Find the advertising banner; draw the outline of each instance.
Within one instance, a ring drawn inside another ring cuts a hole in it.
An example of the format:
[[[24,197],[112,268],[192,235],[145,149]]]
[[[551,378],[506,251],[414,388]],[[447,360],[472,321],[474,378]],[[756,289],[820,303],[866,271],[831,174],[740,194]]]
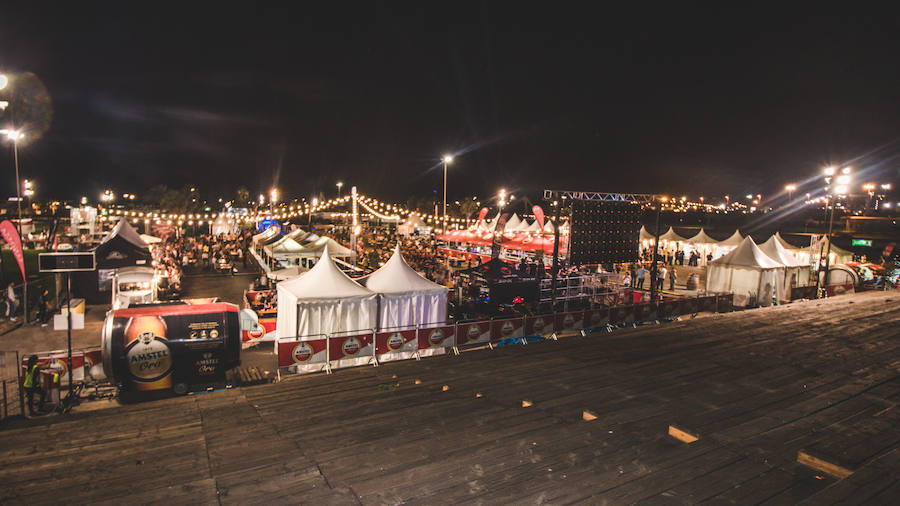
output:
[[[830,285],[825,286],[826,295],[831,296],[839,295],[849,293],[854,293],[854,286],[851,282],[850,284]]]
[[[23,281],[25,278],[25,272],[23,252],[17,229],[9,220],[0,221],[0,234],[9,246],[20,268]]]
[[[498,341],[510,338],[519,338],[523,337],[524,318],[512,318],[514,319],[495,320],[491,322],[491,341]]]
[[[106,376],[103,370],[102,357],[102,350],[95,350],[85,351],[84,354],[85,370],[87,377],[94,380],[105,379]]]
[[[714,296],[710,296],[700,297],[698,300],[700,307],[700,311],[705,312],[716,312],[717,297],[713,295]]]
[[[46,354],[39,354],[37,362],[41,369],[49,369],[58,371],[60,384],[68,385],[69,378],[68,363],[68,356],[65,351]],[[85,364],[84,353],[80,351],[73,351],[72,356],[72,360],[74,367],[72,370],[72,378],[75,383],[83,382],[85,377]],[[21,369],[21,374],[23,378],[27,371],[27,356],[22,358]]]
[[[681,300],[664,300],[658,304],[658,308],[657,313],[659,317],[666,318],[672,318],[680,315],[683,306]]]
[[[584,312],[580,311],[575,312],[559,313],[554,315],[554,332],[563,332],[580,330],[584,328],[583,321]]]
[[[657,311],[655,305],[651,304],[639,304],[634,306],[634,321],[642,321],[655,320],[657,317]]]
[[[616,306],[609,309],[609,323],[614,325],[627,324],[634,322],[634,306]]]
[[[403,353],[412,353],[416,351],[418,346],[416,331],[415,329],[408,330],[387,331],[377,333],[375,338],[376,346],[376,354],[379,355],[379,360],[382,360],[382,355],[387,359],[391,359],[389,355],[395,355],[394,359],[399,358],[410,358]]]
[[[584,311],[584,329],[606,326],[609,321],[610,313],[608,308],[589,310]]]
[[[524,332],[526,336],[549,336],[553,331],[553,315],[538,315],[525,318],[525,327]]]
[[[289,367],[294,365],[325,364],[327,360],[327,341],[325,338],[302,341],[293,340],[287,341],[277,340],[277,347],[278,367]]]
[[[454,339],[455,327],[451,325],[449,326],[440,326],[418,329],[418,349],[421,350],[450,347],[455,344]]]
[[[349,336],[333,337],[329,338],[329,345],[330,360],[335,361],[349,359],[368,358],[372,357],[373,333],[367,333]]]
[[[727,294],[723,295],[719,295],[716,297],[717,301],[716,300],[717,308],[717,312],[731,312],[733,309],[733,294]]]
[[[694,314],[698,312],[700,306],[698,298],[687,298],[682,301],[682,307],[681,314]]]
[[[490,321],[484,321],[480,322],[462,323],[457,325],[457,345],[460,346],[489,342],[491,333]]]

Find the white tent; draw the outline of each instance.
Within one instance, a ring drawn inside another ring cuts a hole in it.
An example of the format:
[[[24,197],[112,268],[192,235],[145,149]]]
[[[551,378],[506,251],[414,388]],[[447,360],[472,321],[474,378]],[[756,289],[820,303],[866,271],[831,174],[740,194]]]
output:
[[[379,325],[380,329],[412,328],[416,325],[444,324],[446,319],[448,289],[422,277],[407,264],[397,247],[390,259],[384,265],[364,279],[365,288],[382,295]]]
[[[325,249],[321,258],[311,270],[293,279],[277,284],[277,309],[276,338],[292,338],[299,337],[303,340],[321,339],[324,334],[339,336],[373,331],[377,325],[377,295],[351,279],[336,266]],[[356,354],[358,358],[339,360],[337,366],[341,367],[370,363],[374,352],[371,344],[366,344]],[[324,369],[324,364],[300,366],[307,370]]]
[[[514,232],[521,233],[527,233],[529,230],[531,226],[528,222],[528,220],[523,218],[515,229]]]
[[[706,234],[704,229],[700,228],[702,229],[695,235],[685,241],[686,245],[687,244],[698,246],[703,245],[713,245],[719,242],[714,239]]]
[[[661,243],[664,241],[672,243],[682,242],[683,244],[687,239],[681,236],[674,231],[673,227],[670,227],[664,234],[660,236]]]
[[[543,231],[544,233],[553,234],[555,230],[553,223],[549,219],[545,221],[544,229]]]
[[[526,231],[526,232],[536,234],[540,234],[542,231],[542,229],[536,218],[528,227]]]
[[[711,293],[722,292],[734,293],[734,306],[746,306],[755,301],[758,306],[769,306],[774,295],[779,300],[783,300],[784,266],[766,255],[748,236],[734,250],[718,259],[709,262],[707,266],[706,281],[706,290]]]
[[[842,249],[832,243],[831,245],[829,263],[831,265],[840,264],[853,261],[853,252]],[[823,258],[830,253],[829,252],[828,245],[829,241],[827,237],[823,237],[814,248],[814,260],[818,260],[820,257]]]
[[[405,222],[397,226],[398,233],[402,235],[409,235],[413,234],[419,230],[429,228],[417,213],[411,213]]]
[[[322,236],[315,240],[304,244],[303,247],[306,251],[302,256],[314,256],[318,257],[322,251],[327,249],[329,256],[334,257],[349,257],[353,255],[353,252],[348,248],[342,245],[330,237]]]
[[[262,233],[254,235],[251,240],[251,244],[255,246],[262,244],[267,244],[273,241],[280,233],[280,229],[277,225],[272,225],[264,231]]]
[[[211,224],[211,231],[212,235],[216,236],[224,234],[234,234],[240,231],[236,221],[225,217],[223,213]]]
[[[730,237],[722,241],[717,241],[716,245],[720,247],[733,248],[738,246],[742,244],[745,238],[741,235],[739,230],[736,230]]]
[[[162,240],[162,239],[151,235],[145,234],[140,234],[139,236],[142,241],[148,245],[153,244],[157,244],[163,241]]]
[[[758,247],[769,257],[785,266],[784,283],[784,296],[786,301],[790,301],[790,288],[797,286],[808,286],[810,278],[810,268],[809,264],[804,264],[782,246],[775,234]]]
[[[521,219],[520,219],[515,212],[507,221],[504,227],[504,232],[515,231],[521,223]]]

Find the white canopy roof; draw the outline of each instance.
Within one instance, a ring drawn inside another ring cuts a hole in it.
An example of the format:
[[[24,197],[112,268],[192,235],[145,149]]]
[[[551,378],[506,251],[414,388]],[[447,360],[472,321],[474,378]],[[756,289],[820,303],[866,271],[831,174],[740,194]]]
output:
[[[666,233],[660,236],[660,241],[679,242],[685,242],[686,240],[685,238],[679,235],[674,231],[673,227],[670,226]]]
[[[530,233],[534,233],[536,234],[541,233],[542,229],[536,218],[527,228],[525,231]]]
[[[806,247],[799,247],[789,243],[781,236],[779,232],[776,232],[773,236],[780,245],[784,248],[788,250],[799,250],[806,251],[809,249]]]
[[[785,248],[781,244],[774,234],[766,241],[759,246],[760,250],[764,252],[770,258],[788,267],[800,267],[806,265],[801,262]]]
[[[377,270],[365,278],[365,287],[377,293],[405,293],[435,291],[447,292],[448,288],[437,284],[421,276],[407,264],[400,251],[398,245],[390,259]]]
[[[521,223],[521,219],[520,219],[515,212],[507,221],[504,227],[504,231],[512,231],[516,230]]]
[[[545,221],[544,230],[542,230],[546,233],[550,233],[550,234],[554,233],[555,228],[551,220],[547,220]]]
[[[733,250],[727,254],[717,259],[710,261],[708,265],[742,267],[756,269],[771,269],[784,267],[784,265],[766,255],[753,241],[751,237],[748,236]]]
[[[739,230],[736,230],[730,237],[722,241],[715,243],[719,246],[737,246],[741,245],[744,239]]]
[[[704,229],[700,228],[702,229],[695,235],[685,241],[688,244],[698,245],[707,244],[715,244],[718,242],[716,240],[706,234]]]
[[[321,259],[307,272],[295,278],[281,283],[277,285],[279,292],[284,291],[290,293],[297,300],[326,299],[335,299],[351,297],[361,297],[375,295],[372,291],[362,286],[341,271],[330,257],[326,249],[322,254]]]
[[[406,222],[407,225],[417,228],[427,228],[425,223],[417,213],[411,213],[408,218]]]
[[[639,233],[639,239],[642,241],[646,240],[651,241],[655,240],[655,236],[647,231],[645,227],[642,225],[640,230]]]
[[[305,252],[314,253],[317,257],[322,251],[327,249],[329,256],[338,257],[347,257],[352,256],[352,251],[329,237],[324,236],[303,245]]]
[[[517,232],[528,232],[530,227],[528,220],[523,218],[520,222],[520,224],[516,227],[514,231]]]
[[[276,256],[278,255],[289,254],[303,253],[307,251],[305,247],[291,238],[283,237],[274,243],[266,246],[265,249],[269,255]]]
[[[140,236],[139,236],[143,242],[149,245],[150,244],[154,244],[162,242],[162,239],[151,235],[145,234],[140,234]]]
[[[118,236],[135,245],[144,248],[148,248],[147,243],[143,241],[139,235],[129,223],[127,219],[123,217],[102,240],[101,244],[105,243]]]
[[[256,243],[270,240],[279,234],[280,230],[278,226],[272,225],[260,234],[257,234],[252,237],[252,243]]]

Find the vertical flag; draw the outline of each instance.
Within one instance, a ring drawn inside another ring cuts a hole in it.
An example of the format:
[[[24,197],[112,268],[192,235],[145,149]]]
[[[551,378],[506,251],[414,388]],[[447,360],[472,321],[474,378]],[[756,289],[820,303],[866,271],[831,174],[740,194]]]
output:
[[[0,234],[10,247],[19,265],[23,281],[25,280],[25,273],[23,252],[22,247],[18,233],[14,225],[9,220],[0,221]]]

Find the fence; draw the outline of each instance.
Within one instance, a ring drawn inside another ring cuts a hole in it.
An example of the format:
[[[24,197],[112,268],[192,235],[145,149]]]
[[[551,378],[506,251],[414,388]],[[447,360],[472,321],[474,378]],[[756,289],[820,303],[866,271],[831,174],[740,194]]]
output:
[[[460,348],[495,344],[505,341],[526,343],[529,337],[554,338],[564,332],[589,332],[599,329],[606,329],[701,312],[729,312],[733,310],[733,294],[719,294],[701,297],[663,300],[656,304],[636,304],[502,319],[462,322],[451,324],[428,324],[377,331],[373,329],[276,339],[273,352],[279,381],[283,369],[294,373],[329,372],[339,368],[370,364],[376,366],[380,363],[394,360],[417,359],[426,356],[451,352],[458,354]]]
[[[21,392],[18,371],[19,355],[17,351],[0,351],[0,381],[2,381],[2,391],[0,391],[0,403],[0,421],[8,417],[23,414],[21,396],[25,393]]]

